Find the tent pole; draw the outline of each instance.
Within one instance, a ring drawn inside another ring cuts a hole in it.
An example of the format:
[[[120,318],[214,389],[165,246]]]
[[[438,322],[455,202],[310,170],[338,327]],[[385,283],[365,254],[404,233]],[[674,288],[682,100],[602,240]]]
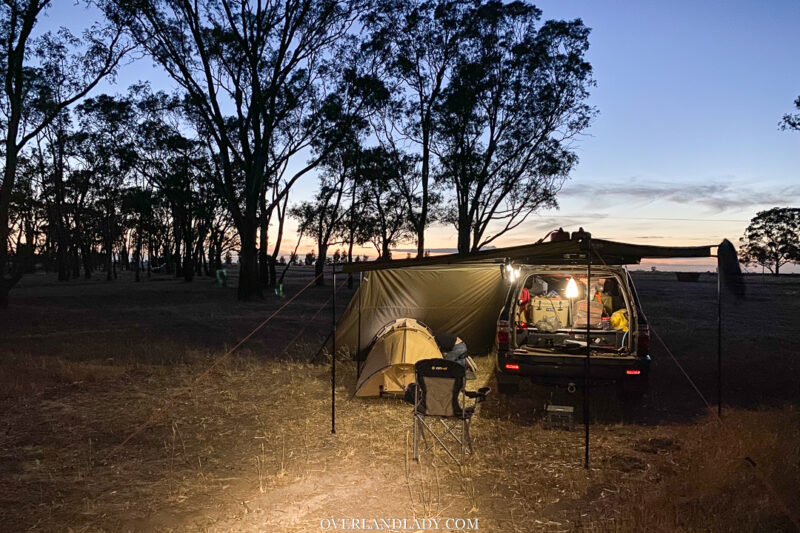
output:
[[[721,281],[721,265],[718,253],[717,280],[717,363],[717,369],[718,373],[717,378],[718,400],[718,417],[721,417],[722,397],[722,379],[721,375],[722,371],[722,304]]]
[[[336,434],[335,425],[335,385],[336,363],[336,266],[334,261],[332,265],[332,339],[331,370],[331,433]]]
[[[584,403],[583,407],[584,415],[585,437],[585,469],[589,469],[590,462],[589,447],[589,398],[590,376],[590,359],[591,347],[590,349],[591,335],[590,329],[591,321],[591,303],[592,299],[591,282],[591,241],[587,255],[587,275],[586,298],[587,305],[586,330],[586,353],[584,375]]]
[[[363,273],[363,272],[364,271],[360,272],[358,291],[358,324],[357,331],[358,335],[357,348],[356,360],[357,364],[357,381],[360,377],[361,367],[361,324],[362,302]]]

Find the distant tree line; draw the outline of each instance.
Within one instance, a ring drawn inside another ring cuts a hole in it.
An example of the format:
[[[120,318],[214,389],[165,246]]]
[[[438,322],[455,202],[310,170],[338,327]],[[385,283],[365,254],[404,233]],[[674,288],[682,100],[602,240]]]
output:
[[[276,283],[288,215],[298,221],[300,236],[317,243],[313,261],[320,275],[333,247],[342,250],[342,260],[353,261],[356,247],[373,246],[379,258],[387,259],[398,242],[416,242],[418,257],[425,254],[425,231],[434,222],[454,225],[461,254],[482,248],[520,224],[535,210],[554,205],[561,184],[577,160],[570,144],[596,113],[585,103],[594,80],[586,58],[589,30],[579,21],[542,21],[542,12],[529,3],[476,0],[98,0],[93,3],[106,17],[80,39],[65,30],[32,38],[34,28],[52,0],[17,0],[0,3],[0,65],[4,78],[2,121],[4,173],[0,196],[0,304],[36,255],[63,280],[101,270],[111,280],[117,268],[162,268],[188,280],[218,268],[225,254],[235,250],[239,261],[239,299],[250,299]],[[154,92],[144,83],[131,87],[125,95],[88,97],[101,78],[113,77],[131,52],[147,54],[178,86],[174,94]],[[299,179],[316,174],[320,183],[314,198],[298,203],[289,199]],[[296,250],[285,263],[298,263]]]
[[[211,275],[222,266],[224,255],[234,249],[237,241],[229,214],[209,178],[214,171],[213,156],[202,143],[181,134],[183,118],[180,102],[162,93],[152,93],[146,85],[132,87],[127,95],[114,97],[106,95],[85,99],[71,110],[65,110],[32,139],[30,147],[19,158],[16,191],[11,197],[10,239],[20,261],[20,268],[30,270],[34,251],[47,270],[55,270],[61,282],[80,276],[89,279],[94,271],[101,270],[109,281],[116,277],[118,268],[134,271],[137,282],[145,266],[148,277],[153,269],[190,280],[198,274]]]

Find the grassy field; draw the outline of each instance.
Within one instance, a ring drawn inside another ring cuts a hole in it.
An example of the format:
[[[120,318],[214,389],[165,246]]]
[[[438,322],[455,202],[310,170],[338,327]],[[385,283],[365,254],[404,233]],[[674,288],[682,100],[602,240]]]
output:
[[[787,509],[800,515],[800,334],[800,278],[748,278],[746,301],[725,300],[724,419],[720,425],[662,346],[654,338],[651,389],[642,406],[625,408],[612,390],[596,389],[592,397],[591,469],[583,469],[583,431],[544,430],[541,411],[553,390],[525,385],[519,397],[489,396],[472,425],[478,454],[461,470],[440,454],[410,461],[411,407],[397,400],[354,400],[355,366],[343,357],[337,371],[337,435],[330,435],[330,359],[316,352],[330,329],[329,288],[311,287],[229,358],[216,359],[309,282],[311,271],[299,268],[289,273],[286,300],[271,296],[260,302],[237,303],[234,288],[217,288],[203,278],[189,284],[162,276],[136,284],[124,273],[117,281],[78,281],[61,284],[45,274],[29,275],[13,293],[11,307],[0,314],[0,531],[320,531],[330,518],[471,518],[485,531],[794,531]],[[637,288],[651,323],[712,405],[716,403],[716,279],[704,275],[699,283],[680,283],[667,273],[636,273]],[[493,383],[491,358],[483,357],[474,387]],[[336,298],[342,310],[354,290],[343,287]],[[576,403],[581,421],[579,396],[559,398]]]

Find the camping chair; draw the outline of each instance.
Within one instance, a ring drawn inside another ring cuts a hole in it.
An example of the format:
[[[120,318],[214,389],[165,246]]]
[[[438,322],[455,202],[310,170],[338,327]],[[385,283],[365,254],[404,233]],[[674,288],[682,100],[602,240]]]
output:
[[[410,386],[407,400],[414,405],[413,437],[414,459],[419,461],[420,451],[419,441],[424,439],[426,446],[425,429],[433,436],[434,441],[421,452],[425,453],[438,443],[456,463],[463,466],[465,454],[472,454],[472,442],[470,434],[470,423],[478,403],[484,401],[490,390],[487,386],[476,391],[465,391],[465,367],[456,362],[437,358],[418,361],[415,365],[415,383]],[[438,424],[428,422],[429,417],[437,417],[443,429],[437,433]],[[452,449],[459,446],[458,455]],[[472,405],[468,406],[469,400],[473,400]],[[452,441],[448,447],[448,440]]]

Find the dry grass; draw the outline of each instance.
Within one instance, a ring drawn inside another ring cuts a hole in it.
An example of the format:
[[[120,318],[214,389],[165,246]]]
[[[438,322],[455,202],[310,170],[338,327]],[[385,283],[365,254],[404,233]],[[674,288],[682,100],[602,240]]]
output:
[[[594,390],[591,470],[583,469],[583,431],[543,430],[540,415],[551,390],[526,386],[520,398],[489,397],[472,427],[477,453],[463,469],[455,466],[444,453],[426,454],[418,464],[410,459],[411,408],[397,399],[368,400],[351,398],[356,368],[343,358],[337,370],[337,434],[330,434],[330,384],[327,364],[308,364],[320,338],[313,331],[303,338],[305,349],[294,348],[277,360],[264,354],[284,352],[287,322],[260,337],[253,347],[225,361],[200,383],[194,380],[239,332],[276,305],[274,301],[240,307],[224,303],[229,294],[213,293],[202,303],[201,289],[164,281],[150,296],[148,287],[133,287],[135,304],[149,309],[132,315],[128,305],[117,302],[100,311],[87,307],[77,320],[70,291],[56,285],[50,316],[42,312],[44,286],[24,289],[8,326],[17,339],[2,340],[0,448],[0,513],[6,530],[85,531],[318,531],[321,518],[376,517],[478,518],[483,531],[791,531],[792,524],[744,458],[750,456],[791,509],[800,509],[800,416],[797,403],[780,391],[756,405],[747,394],[732,397],[723,428],[705,414],[663,357],[657,361],[653,393],[645,409],[623,410],[612,391]],[[667,324],[679,302],[670,279],[640,281],[643,298],[653,298],[651,322]],[[194,300],[193,318],[174,318],[170,298]],[[114,456],[108,453],[154,412],[161,415]],[[490,359],[480,358],[478,381],[469,386],[493,385]],[[117,334],[69,334],[75,323],[113,329]],[[685,326],[677,321],[674,329],[658,328],[667,341],[681,345]],[[178,342],[165,321],[173,319],[191,330],[176,335],[194,340]],[[300,302],[300,313],[314,314],[320,294]],[[81,294],[106,293],[110,289],[100,283],[81,286]],[[214,332],[224,323],[227,333],[212,343],[203,321]],[[695,364],[692,370],[702,384],[709,370]],[[69,324],[59,336],[59,315]],[[681,346],[679,355],[703,348]],[[324,334],[327,323],[323,315],[317,334]],[[710,325],[694,320],[699,331]],[[755,297],[771,295],[769,286]],[[670,309],[665,295],[676,301]],[[575,401],[567,396],[552,400]]]

